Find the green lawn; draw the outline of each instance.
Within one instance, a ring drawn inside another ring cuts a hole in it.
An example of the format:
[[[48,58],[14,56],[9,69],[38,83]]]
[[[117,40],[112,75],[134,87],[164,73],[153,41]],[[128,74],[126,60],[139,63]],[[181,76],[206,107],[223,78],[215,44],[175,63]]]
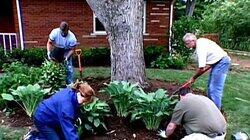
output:
[[[227,115],[228,121],[228,132],[227,139],[229,140],[232,133],[239,131],[245,131],[250,134],[250,87],[249,89],[250,83],[250,72],[245,71],[231,71],[228,76],[225,87],[224,95],[223,100],[223,107]],[[189,79],[192,75],[194,71],[167,70],[151,69],[147,69],[147,77],[150,79],[155,79],[167,81],[173,81],[177,82],[182,83]],[[102,67],[97,67],[93,68],[89,67],[84,69],[83,77],[110,77],[110,68]],[[15,137],[20,136],[25,133],[22,132],[28,129],[27,128],[23,129],[19,128],[9,128],[5,126],[0,126],[0,140],[2,135],[6,138],[13,138],[9,132],[14,131],[16,135],[14,135]],[[206,83],[208,74],[206,74],[196,81],[193,88],[198,88],[206,91]],[[6,137],[5,133],[6,134],[10,135]],[[204,119],[209,119],[208,117]]]
[[[223,103],[223,107],[227,115],[228,121],[228,132],[227,139],[230,139],[231,134],[240,131],[244,131],[250,134],[250,71],[231,71],[228,75],[225,86],[224,92]],[[165,81],[173,81],[177,82],[182,83],[191,77],[194,71],[167,70],[154,69],[147,69],[147,77],[150,79],[157,79]],[[90,76],[93,77],[110,77],[110,68],[100,67],[98,68],[86,68],[84,71],[84,77]],[[193,86],[194,88],[198,88],[202,90],[206,90],[206,86],[207,82],[208,74],[206,74],[199,78]]]

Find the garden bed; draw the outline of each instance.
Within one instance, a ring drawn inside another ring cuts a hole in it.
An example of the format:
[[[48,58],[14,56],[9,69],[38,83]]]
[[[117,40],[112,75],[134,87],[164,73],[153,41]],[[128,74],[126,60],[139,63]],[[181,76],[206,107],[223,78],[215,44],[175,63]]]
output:
[[[109,79],[102,79],[86,78],[85,81],[87,81],[94,89],[97,93],[97,97],[103,100],[107,101],[111,108],[112,116],[105,118],[106,123],[108,130],[106,131],[102,131],[97,134],[93,135],[86,134],[80,139],[93,140],[109,140],[120,139],[124,140],[125,139],[130,140],[128,139],[149,140],[154,140],[161,139],[155,134],[158,132],[153,131],[149,131],[145,128],[144,124],[140,121],[136,121],[132,122],[127,118],[125,118],[117,117],[116,114],[115,110],[112,104],[111,100],[109,100],[109,96],[103,93],[99,93],[98,91],[102,88],[104,87],[103,83],[109,83]],[[8,118],[3,112],[0,112],[0,120],[2,120],[1,124],[10,126],[11,127],[23,127],[32,126],[32,122],[26,114],[21,110],[17,110],[14,114],[10,114]],[[174,83],[166,82],[155,80],[151,80],[147,83],[149,83],[150,87],[144,90],[147,91],[154,91],[160,88],[166,89],[169,91],[167,92],[172,92],[179,87],[179,83]],[[175,132],[171,139],[179,139],[183,137],[184,133],[183,128],[178,128]],[[170,119],[171,118],[166,118],[161,124],[160,128],[165,128],[168,123]],[[204,92],[200,91],[195,91],[195,93],[204,94],[206,94]]]

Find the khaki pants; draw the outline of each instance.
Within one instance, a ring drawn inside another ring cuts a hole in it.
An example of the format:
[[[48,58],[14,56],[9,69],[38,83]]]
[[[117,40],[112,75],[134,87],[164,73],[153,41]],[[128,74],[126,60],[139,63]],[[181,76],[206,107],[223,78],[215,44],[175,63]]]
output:
[[[212,138],[211,138],[203,134],[199,133],[194,133],[186,136],[182,139],[180,140],[224,140],[226,135],[227,134],[221,135],[223,136],[219,136]]]

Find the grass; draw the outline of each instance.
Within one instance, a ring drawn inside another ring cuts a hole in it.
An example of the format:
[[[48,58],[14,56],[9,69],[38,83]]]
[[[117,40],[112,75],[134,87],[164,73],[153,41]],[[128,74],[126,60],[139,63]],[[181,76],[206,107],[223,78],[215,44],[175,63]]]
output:
[[[223,108],[227,115],[228,123],[227,138],[225,139],[230,139],[231,134],[236,133],[234,132],[244,131],[250,134],[250,87],[249,89],[250,83],[250,73],[247,71],[230,71],[227,78],[224,91],[223,104]],[[187,80],[193,75],[194,71],[167,70],[153,69],[146,69],[147,78],[152,79],[156,79],[166,81],[170,81],[174,82],[183,83]],[[98,68],[86,68],[84,72],[84,77],[110,77],[110,68],[100,67]],[[205,74],[198,79],[192,87],[197,88],[203,90],[207,90],[207,84],[208,74]]]

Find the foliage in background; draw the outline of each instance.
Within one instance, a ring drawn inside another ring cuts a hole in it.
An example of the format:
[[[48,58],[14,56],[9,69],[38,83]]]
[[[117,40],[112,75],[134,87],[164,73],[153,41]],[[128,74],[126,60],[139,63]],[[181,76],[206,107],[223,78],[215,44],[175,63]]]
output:
[[[149,47],[145,47],[144,50],[144,55],[145,63],[146,67],[151,67],[151,63],[157,59],[161,54],[162,56],[162,54],[167,52],[167,46],[147,46]]]
[[[110,95],[110,96],[113,102],[117,112],[117,116],[121,117],[125,117],[129,114],[130,110],[129,111],[130,107],[131,97],[135,90],[138,90],[138,84],[132,84],[128,82],[122,81],[121,82],[117,81],[113,81],[108,84],[105,84],[108,86],[101,91],[107,93]]]
[[[147,129],[150,130],[157,130],[162,120],[168,116],[169,116],[173,108],[173,107],[177,101],[175,100],[172,101],[166,94],[168,92],[162,89],[158,89],[156,92],[148,93],[148,94],[143,91],[144,90],[138,90],[134,92],[134,96],[133,96],[132,109],[133,107],[131,119],[133,122],[133,120],[142,119],[145,124]]]
[[[188,61],[190,59],[191,53],[192,51],[186,48],[184,43],[182,39],[183,39],[183,36],[187,33],[193,33],[197,35],[201,34],[200,33],[200,31],[198,30],[200,26],[199,24],[199,20],[194,18],[195,17],[181,17],[180,19],[174,22],[172,29],[173,35],[171,39],[172,43],[173,54],[174,53],[176,53],[181,55],[185,61]]]
[[[107,130],[105,123],[104,117],[110,116],[111,114],[109,106],[105,101],[102,101],[95,97],[93,102],[81,107],[80,112],[80,116],[81,124],[78,124],[78,134],[81,135],[82,135],[87,132],[85,131],[89,131],[92,133],[96,132],[100,129],[103,129]]]
[[[19,49],[14,49],[10,54],[10,52],[7,54],[9,58],[12,62],[14,61],[18,61],[29,65],[30,66],[42,66],[40,65],[44,62],[46,55],[46,49],[42,48],[30,48],[28,49],[23,50]]]
[[[57,90],[63,86],[65,85],[66,73],[65,67],[62,65],[64,64],[56,63],[52,61],[45,60],[45,61],[42,65],[41,70],[42,68],[42,74],[40,83],[43,84],[44,87],[51,87],[52,92]]]
[[[23,64],[20,62],[14,62],[10,64],[4,64],[3,69],[4,73],[5,72],[0,79],[0,93],[10,93],[10,89],[15,89],[19,86],[27,86],[28,84],[32,84],[36,83],[40,80],[40,76],[42,73],[41,69],[32,67],[28,67],[27,65]]]
[[[166,69],[170,68],[175,69],[184,69],[187,65],[187,60],[186,62],[182,56],[178,54],[174,54],[170,55],[168,54],[164,54],[166,55],[162,55],[157,58],[157,60],[152,62],[151,65],[151,66],[155,68]]]
[[[2,69],[2,67],[5,62],[7,58],[5,54],[4,53],[4,49],[3,51],[2,46],[0,46],[0,69]]]
[[[195,8],[194,10],[193,17],[196,18],[201,18],[203,13],[206,9],[208,5],[212,4],[212,3],[217,0],[196,0]],[[178,0],[175,2],[174,9],[174,18],[175,20],[179,20],[180,17],[186,16],[186,2],[184,2],[188,0],[183,1],[185,0]]]
[[[215,32],[220,34],[220,39],[223,46],[227,48],[239,50],[250,51],[250,11],[249,13],[250,5],[250,1],[248,0],[236,0],[234,1],[217,1],[212,4],[212,5],[207,7],[206,10],[203,15],[203,19],[201,24],[204,32],[207,33]]]
[[[33,114],[36,108],[36,107],[41,100],[43,100],[44,95],[48,93],[51,90],[49,89],[43,89],[37,84],[33,85],[23,86],[20,86],[15,90],[12,89],[12,90],[11,94],[1,94],[3,99],[10,101],[16,101],[23,109],[29,117],[32,117]],[[20,101],[21,103],[21,104],[19,103]]]

